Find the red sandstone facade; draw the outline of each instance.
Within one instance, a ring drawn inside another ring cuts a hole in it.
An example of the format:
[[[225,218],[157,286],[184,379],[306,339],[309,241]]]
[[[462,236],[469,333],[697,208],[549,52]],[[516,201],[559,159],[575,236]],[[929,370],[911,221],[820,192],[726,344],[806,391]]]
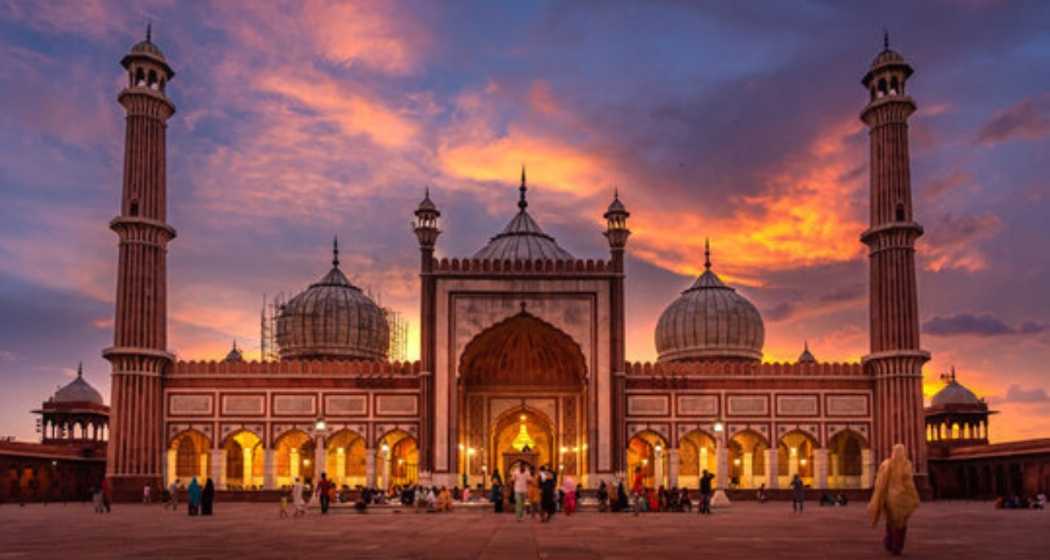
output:
[[[548,464],[590,486],[643,468],[651,485],[693,485],[702,468],[716,473],[720,487],[780,487],[796,473],[815,488],[866,488],[894,442],[906,443],[923,480],[926,470],[920,369],[929,356],[920,349],[913,244],[923,230],[912,218],[906,119],[915,106],[904,90],[911,68],[889,48],[880,53],[864,81],[872,96],[861,117],[871,128],[871,227],[860,237],[871,251],[871,352],[859,363],[820,363],[807,351],[793,364],[760,363],[764,329],[757,309],[713,274],[709,256],[704,275],[677,301],[657,344],[670,348],[659,364],[631,364],[625,359],[624,255],[629,214],[617,196],[604,214],[610,259],[577,259],[559,246],[528,214],[524,170],[517,216],[473,258],[434,259],[440,213],[428,193],[415,212],[415,231],[420,248],[421,359],[414,364],[328,359],[244,363],[236,351],[224,362],[177,362],[166,350],[166,249],[176,231],[165,222],[165,124],[175,111],[164,90],[174,73],[148,38],[123,59],[130,83],[118,97],[128,114],[122,213],[110,224],[120,240],[114,345],[103,353],[113,364],[113,419],[107,471],[116,489],[129,493],[178,478],[209,477],[225,488],[274,488],[325,470],[339,483],[388,485],[419,480],[446,485],[475,483],[517,461]],[[357,289],[341,274],[337,257],[328,276],[310,287],[312,302]],[[296,343],[310,345],[311,329],[303,328]],[[342,297],[333,305],[364,305]],[[337,328],[323,336],[342,336]]]

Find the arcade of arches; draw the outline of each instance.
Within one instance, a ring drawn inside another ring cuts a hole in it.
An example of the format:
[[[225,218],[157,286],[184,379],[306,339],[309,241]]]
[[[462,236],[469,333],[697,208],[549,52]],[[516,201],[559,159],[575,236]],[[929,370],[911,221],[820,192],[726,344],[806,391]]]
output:
[[[695,488],[704,470],[715,476],[715,485],[719,487],[742,488],[786,488],[797,473],[806,485],[817,488],[867,488],[871,483],[870,451],[861,436],[850,430],[840,431],[831,437],[826,448],[821,448],[810,434],[797,430],[783,434],[772,449],[764,436],[752,430],[742,430],[728,436],[724,447],[719,445],[719,434],[694,430],[679,437],[677,449],[670,447],[665,437],[651,430],[642,430],[629,439],[627,450],[628,473],[640,468],[647,486],[682,486]]]
[[[368,486],[385,487],[415,483],[418,478],[418,446],[415,438],[402,430],[392,430],[379,438],[375,447],[369,448],[365,438],[355,431],[343,428],[323,437],[312,435],[301,429],[292,429],[278,436],[271,448],[266,448],[260,436],[248,430],[240,430],[227,436],[215,450],[209,438],[197,430],[187,430],[172,438],[167,454],[166,485],[177,479],[185,486],[194,478],[204,480],[210,477],[224,490],[256,490],[282,488],[292,485],[297,478],[311,484],[322,471],[339,486]]]

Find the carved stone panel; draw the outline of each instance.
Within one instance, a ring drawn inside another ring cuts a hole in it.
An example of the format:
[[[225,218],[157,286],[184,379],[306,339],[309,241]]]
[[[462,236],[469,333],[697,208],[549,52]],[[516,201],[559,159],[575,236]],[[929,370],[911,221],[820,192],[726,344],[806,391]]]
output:
[[[376,396],[376,416],[413,416],[418,414],[418,399],[417,395],[410,395],[387,394]]]
[[[828,395],[826,398],[827,416],[866,416],[869,414],[868,407],[868,397],[865,395]]]
[[[246,395],[228,394],[222,395],[222,413],[229,416],[244,415],[263,415],[265,411],[265,396],[261,394]]]
[[[213,414],[213,395],[199,394],[169,394],[169,408],[168,413],[172,415],[209,415]]]
[[[317,400],[316,395],[310,394],[296,395],[298,394],[278,394],[273,397],[273,414],[286,416],[293,415],[300,415],[313,416],[317,414]]]
[[[714,416],[718,414],[719,403],[717,395],[679,395],[677,403],[678,415],[683,416]]]
[[[765,395],[728,395],[727,402],[728,415],[733,416],[767,416],[769,413],[769,398]]]
[[[670,416],[670,399],[668,395],[628,395],[627,411],[629,416]]]
[[[324,407],[326,415],[339,416],[366,416],[368,413],[368,397],[364,394],[358,394],[356,395],[325,395]]]
[[[818,395],[777,395],[776,400],[776,414],[782,416],[817,416],[819,413]]]

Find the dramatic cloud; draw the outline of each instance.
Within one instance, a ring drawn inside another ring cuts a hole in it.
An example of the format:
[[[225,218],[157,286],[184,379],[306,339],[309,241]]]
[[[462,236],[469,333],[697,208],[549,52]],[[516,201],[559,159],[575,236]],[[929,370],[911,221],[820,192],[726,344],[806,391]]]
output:
[[[767,327],[766,360],[795,360],[806,339],[820,360],[856,360],[868,351],[866,249],[857,238],[868,222],[868,135],[857,115],[867,98],[858,82],[881,45],[877,22],[889,9],[906,15],[891,28],[894,45],[917,70],[908,85],[920,108],[910,122],[915,213],[926,230],[919,249],[920,308],[925,317],[954,319],[961,304],[986,311],[1014,336],[926,337],[928,390],[936,389],[936,373],[956,363],[979,394],[1004,394],[1000,370],[1023,388],[1050,388],[1044,367],[1050,348],[1041,335],[1050,312],[1050,266],[1044,247],[1050,143],[1046,128],[1050,74],[1027,71],[1044,62],[1049,21],[1024,3],[976,3],[949,13],[938,3],[851,4],[817,0],[802,11],[779,4],[398,2],[341,1],[203,2],[86,0],[0,3],[0,99],[9,110],[0,112],[0,312],[19,321],[0,346],[1,410],[11,410],[8,432],[25,435],[27,402],[42,401],[81,359],[92,382],[108,395],[107,365],[98,354],[111,338],[117,238],[105,227],[117,209],[123,165],[123,112],[114,99],[123,82],[118,60],[153,21],[153,39],[179,74],[168,89],[179,110],[168,126],[169,221],[180,231],[169,252],[170,346],[183,358],[219,358],[234,339],[253,356],[259,337],[258,313],[263,294],[294,294],[326,272],[332,235],[340,236],[343,266],[353,280],[410,320],[410,357],[418,353],[418,251],[407,223],[426,186],[443,212],[438,256],[469,256],[514,215],[519,166],[528,165],[530,210],[547,232],[578,257],[607,256],[601,216],[616,187],[631,213],[627,258],[628,356],[633,360],[656,359],[652,331],[662,310],[701,273],[705,237],[712,240],[715,270],[763,311]],[[1028,433],[1022,415],[1006,405],[996,420],[1004,435]]]
[[[987,259],[981,248],[981,243],[997,234],[1002,229],[1002,220],[994,214],[968,215],[956,216],[948,213],[941,216],[928,226],[930,233],[920,240],[918,248],[927,269],[934,271],[957,269],[973,272],[987,268]]]
[[[926,321],[922,326],[923,332],[938,336],[995,336],[1021,334],[1039,334],[1049,329],[1048,325],[1029,321],[1023,323],[1018,327],[1012,327],[1001,320],[989,314],[983,314],[977,315],[964,313],[955,315],[934,317]]]
[[[1044,388],[1025,388],[1015,384],[1011,384],[1006,392],[1005,399],[1008,402],[1023,403],[1040,403],[1050,401],[1050,395]]]
[[[978,142],[989,145],[1016,139],[1031,140],[1042,138],[1050,134],[1050,93],[1023,100],[995,114],[978,132]]]

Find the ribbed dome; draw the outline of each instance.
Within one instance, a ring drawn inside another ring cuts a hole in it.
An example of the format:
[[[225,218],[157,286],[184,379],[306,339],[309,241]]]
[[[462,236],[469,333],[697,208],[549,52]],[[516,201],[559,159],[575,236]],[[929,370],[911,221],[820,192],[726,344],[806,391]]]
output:
[[[349,281],[339,268],[337,244],[332,269],[320,280],[282,306],[277,319],[277,340],[281,359],[299,359],[384,360],[388,355],[390,334],[385,312],[369,297]]]
[[[724,284],[712,270],[708,252],[704,272],[692,286],[666,308],[660,317],[655,334],[656,347],[660,361],[697,360],[761,360],[764,341],[764,328],[763,321],[756,307],[732,288]]]
[[[904,63],[904,57],[899,53],[887,48],[882,51],[873,59],[872,66],[873,68],[890,63]]]
[[[83,379],[82,372],[82,366],[78,366],[77,377],[70,383],[57,390],[52,398],[52,402],[59,403],[88,403],[100,405],[104,405],[101,394]]]
[[[153,43],[149,39],[135,44],[131,47],[130,52],[136,54],[143,54],[152,56],[166,62],[166,59],[162,51]]]
[[[946,385],[931,398],[931,406],[960,405],[978,405],[982,404],[981,400],[970,390],[952,378]]]
[[[502,232],[491,238],[488,244],[473,255],[473,259],[504,260],[574,260],[573,256],[558,245],[553,237],[545,233],[527,211],[525,172],[523,168],[520,189],[519,211]]]

